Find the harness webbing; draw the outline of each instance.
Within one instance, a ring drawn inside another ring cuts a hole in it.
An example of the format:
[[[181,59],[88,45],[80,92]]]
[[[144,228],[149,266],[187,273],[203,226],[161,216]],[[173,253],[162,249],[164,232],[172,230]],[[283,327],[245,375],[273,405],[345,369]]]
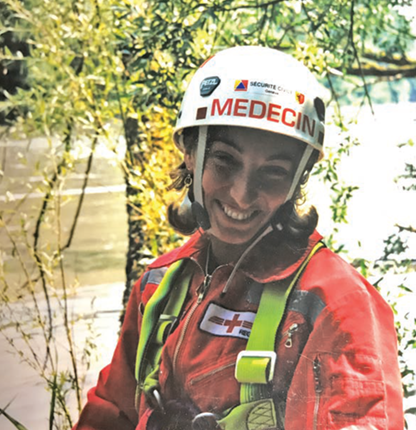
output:
[[[271,393],[276,358],[275,345],[277,335],[286,306],[290,294],[313,255],[325,245],[319,241],[314,247],[293,276],[285,280],[266,284],[263,291],[257,313],[245,351],[241,351],[237,359],[235,377],[241,385],[240,394],[240,404],[217,423],[225,430],[238,428],[247,429],[247,422],[257,417],[259,411],[266,411],[270,419],[259,427],[254,425],[255,430],[261,430],[274,427],[276,422],[276,415]],[[186,270],[186,260],[180,260],[169,267],[157,289],[145,307],[136,358],[135,376],[137,381],[136,406],[140,393],[144,392],[147,396],[152,393],[154,388],[158,388],[159,364],[163,345],[180,313],[186,298],[192,276],[192,270]]]
[[[181,260],[172,264],[166,272],[161,282],[145,307],[140,334],[136,357],[135,375],[139,389],[143,389],[143,384],[148,375],[155,371],[158,367],[162,347],[170,330],[172,325],[179,315],[185,300],[192,273],[187,273],[181,282],[176,282],[180,274],[184,272],[185,260]]]
[[[303,271],[312,257],[324,244],[320,242],[313,248],[308,256],[303,262],[291,280],[288,288],[286,282],[274,282],[266,284],[263,291],[257,313],[245,351],[241,352],[237,360],[235,376],[237,380],[241,383],[240,396],[240,402],[245,403],[270,397],[269,386],[273,378],[276,357],[275,346],[276,338],[278,331],[286,306],[289,295],[296,284]]]

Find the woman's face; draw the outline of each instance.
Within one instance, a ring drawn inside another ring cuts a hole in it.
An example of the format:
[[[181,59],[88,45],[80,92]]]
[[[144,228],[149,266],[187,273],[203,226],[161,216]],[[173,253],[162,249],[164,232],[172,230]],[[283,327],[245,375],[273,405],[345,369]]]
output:
[[[207,144],[208,148],[202,182],[204,197],[204,204],[209,216],[211,224],[210,233],[223,242],[231,244],[243,244],[253,238],[260,228],[265,225],[280,206],[284,203],[297,167],[304,149],[304,144],[286,136],[249,128],[237,127],[211,127]],[[196,163],[193,154],[186,154],[185,159],[188,169],[193,171]]]

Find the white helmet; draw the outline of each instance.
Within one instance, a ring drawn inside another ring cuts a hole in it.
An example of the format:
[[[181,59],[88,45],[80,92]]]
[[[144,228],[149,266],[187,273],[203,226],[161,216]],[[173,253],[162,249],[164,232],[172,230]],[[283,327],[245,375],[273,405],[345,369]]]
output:
[[[184,97],[174,133],[174,140],[179,149],[184,150],[182,133],[185,128],[199,126],[199,136],[196,157],[196,170],[194,176],[194,191],[196,204],[192,205],[200,225],[206,231],[209,227],[209,221],[203,203],[202,178],[208,125],[219,125],[248,127],[290,136],[307,144],[286,200],[291,198],[314,148],[318,150],[321,158],[323,153],[325,107],[321,97],[321,88],[314,76],[307,68],[291,56],[276,50],[264,47],[247,46],[225,49],[204,62],[192,78]]]
[[[324,105],[320,98],[321,88],[316,79],[308,69],[294,58],[282,52],[264,47],[246,46],[230,48],[220,52],[204,62],[194,75],[185,94],[174,133],[175,142],[181,149],[182,145],[180,137],[182,130],[187,127],[217,125],[229,125],[255,128],[291,136],[310,145],[322,154],[324,134]]]

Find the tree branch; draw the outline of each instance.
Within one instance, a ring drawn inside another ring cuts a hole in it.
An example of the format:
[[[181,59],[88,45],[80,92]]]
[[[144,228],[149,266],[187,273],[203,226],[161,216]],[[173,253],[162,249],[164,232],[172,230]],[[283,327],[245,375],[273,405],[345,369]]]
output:
[[[366,76],[391,77],[397,79],[416,77],[416,66],[411,68],[400,68],[396,69],[382,68],[374,66],[370,67],[364,67],[360,66],[359,68],[349,68],[345,71],[348,75],[361,76],[361,77]]]
[[[399,228],[400,231],[406,231],[412,233],[416,233],[416,228],[413,227],[409,225],[408,227],[402,226],[398,224],[395,224],[396,227]]]
[[[78,219],[80,214],[84,199],[85,195],[85,191],[88,185],[89,175],[91,171],[94,152],[96,145],[98,141],[98,137],[96,135],[91,146],[91,153],[88,159],[87,166],[84,175],[84,181],[82,186],[81,193],[79,198],[77,207],[67,242],[60,250],[61,252],[70,247],[75,231]]]
[[[354,56],[358,64],[358,66],[363,83],[365,94],[369,104],[372,113],[374,116],[374,112],[371,99],[365,79],[362,69],[360,58],[357,51],[354,40],[354,12],[355,0],[351,0],[350,15],[350,25],[349,38],[354,54]]]
[[[341,114],[341,108],[338,97],[332,82],[329,72],[328,72],[326,76],[331,92],[331,99],[335,101],[337,107],[338,117],[338,118],[341,124],[343,124],[343,118]]]
[[[276,0],[261,4],[257,4],[249,5],[251,4],[242,5],[230,8],[220,8],[221,11],[226,11],[226,12],[239,10],[242,9],[250,9],[265,8],[269,6],[274,5],[281,3],[282,3],[287,0]]]
[[[60,249],[61,249],[61,236],[62,232],[61,219],[61,195],[59,192],[57,198],[58,200],[56,208],[57,214],[56,218],[57,222],[58,242],[58,256],[61,279],[63,291],[63,305],[59,302],[63,308],[64,326],[68,344],[68,350],[71,361],[73,373],[73,383],[77,401],[78,411],[80,413],[82,408],[80,383],[79,379],[73,340],[70,326],[68,304],[67,290],[63,259]],[[53,422],[54,417],[52,416],[50,422]]]
[[[403,57],[403,56],[399,58],[392,56],[382,55],[378,55],[374,53],[370,52],[362,54],[364,55],[361,56],[366,59],[374,61],[378,63],[384,63],[391,64],[397,66],[416,66],[416,63],[408,60],[407,58]]]
[[[49,343],[52,337],[53,326],[52,315],[52,311],[48,289],[46,279],[46,275],[38,248],[41,230],[41,226],[51,198],[54,187],[62,171],[66,164],[66,158],[64,154],[55,172],[50,180],[48,181],[49,189],[45,194],[39,214],[36,223],[35,230],[33,234],[34,239],[33,246],[33,253],[39,272],[41,280],[42,288],[45,298],[47,306],[48,320],[48,332],[47,353],[45,359],[45,367],[50,354]],[[65,145],[65,153],[69,153],[73,124],[71,118],[67,124],[67,128],[64,139]]]

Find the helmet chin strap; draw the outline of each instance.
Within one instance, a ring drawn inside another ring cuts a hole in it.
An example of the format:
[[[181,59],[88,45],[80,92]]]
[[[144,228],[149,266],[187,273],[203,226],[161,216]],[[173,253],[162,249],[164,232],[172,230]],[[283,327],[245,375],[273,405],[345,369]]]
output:
[[[192,204],[192,210],[198,224],[204,231],[208,230],[211,226],[208,214],[204,207],[203,198],[202,180],[204,165],[205,154],[207,139],[207,126],[200,126],[198,129],[198,139],[196,151],[196,162],[194,175],[193,186],[195,200]]]
[[[291,199],[292,198],[295,191],[303,174],[313,151],[313,147],[310,145],[306,145],[306,147],[300,160],[296,171],[290,188],[285,200],[285,203]]]

